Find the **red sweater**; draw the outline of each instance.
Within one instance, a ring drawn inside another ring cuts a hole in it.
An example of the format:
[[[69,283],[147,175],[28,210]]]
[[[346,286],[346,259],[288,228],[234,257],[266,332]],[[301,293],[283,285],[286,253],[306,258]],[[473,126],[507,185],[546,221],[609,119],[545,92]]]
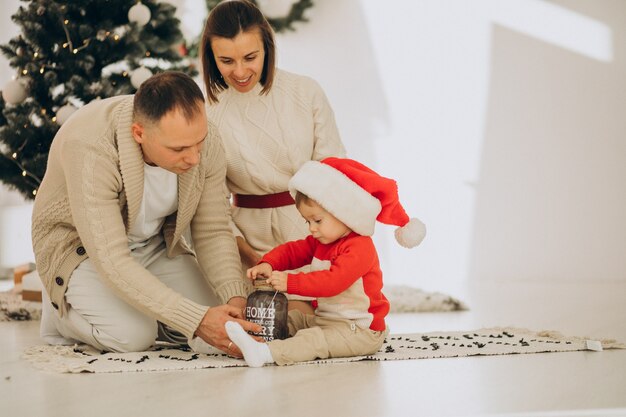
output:
[[[359,327],[382,332],[386,327],[384,319],[389,310],[389,302],[382,293],[383,282],[377,253],[371,238],[353,233],[330,244],[322,244],[310,235],[305,239],[285,243],[268,252],[260,261],[269,263],[274,270],[281,271],[295,269],[310,264],[312,272],[288,274],[287,293],[317,298],[318,306],[314,314],[323,317],[330,317],[354,320]]]

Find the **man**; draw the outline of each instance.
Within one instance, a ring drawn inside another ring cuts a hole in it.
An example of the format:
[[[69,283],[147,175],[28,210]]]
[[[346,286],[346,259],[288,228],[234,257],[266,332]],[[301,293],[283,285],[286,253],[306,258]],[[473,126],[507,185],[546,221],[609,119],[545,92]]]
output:
[[[52,344],[72,343],[77,340],[103,350],[123,352],[145,350],[153,344],[158,335],[168,340],[186,341],[196,337],[237,357],[241,353],[229,340],[224,329],[225,321],[236,320],[247,330],[260,331],[259,326],[243,320],[242,312],[247,293],[240,269],[240,262],[236,244],[228,222],[229,199],[225,183],[226,160],[217,129],[207,121],[202,93],[194,81],[182,73],[165,71],[144,82],[134,96],[123,96],[94,101],[77,111],[59,130],[51,146],[46,173],[37,194],[33,210],[32,231],[37,268],[45,287],[41,331],[42,338]],[[183,234],[189,228],[196,253],[186,243]]]

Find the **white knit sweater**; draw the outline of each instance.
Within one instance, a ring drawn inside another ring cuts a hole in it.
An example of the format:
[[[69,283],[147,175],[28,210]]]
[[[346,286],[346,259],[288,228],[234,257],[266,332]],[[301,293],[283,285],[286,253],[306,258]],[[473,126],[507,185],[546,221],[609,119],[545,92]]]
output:
[[[320,160],[329,156],[345,157],[345,149],[340,138],[333,112],[321,87],[312,78],[277,70],[272,88],[267,95],[259,95],[262,87],[259,83],[250,92],[241,93],[230,87],[218,95],[219,103],[208,106],[207,112],[210,120],[217,126],[225,148],[227,160],[227,184],[232,193],[258,195],[272,194],[287,191],[287,183],[301,165],[310,160]],[[295,207],[295,205],[270,209],[233,208],[232,215],[235,234],[243,237],[261,255],[278,245],[290,240],[301,239],[309,233],[306,224]]]

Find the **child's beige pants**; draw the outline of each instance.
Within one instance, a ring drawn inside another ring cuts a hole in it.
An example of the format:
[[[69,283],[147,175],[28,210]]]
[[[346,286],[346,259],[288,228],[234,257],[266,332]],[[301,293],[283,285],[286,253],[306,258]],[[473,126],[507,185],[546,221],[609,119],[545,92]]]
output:
[[[278,365],[287,365],[299,362],[336,357],[348,357],[372,354],[378,351],[383,343],[388,331],[376,331],[360,328],[351,320],[327,318],[304,314],[297,310],[291,310],[289,314],[289,330],[290,338],[283,340],[274,340],[268,343],[272,357]]]

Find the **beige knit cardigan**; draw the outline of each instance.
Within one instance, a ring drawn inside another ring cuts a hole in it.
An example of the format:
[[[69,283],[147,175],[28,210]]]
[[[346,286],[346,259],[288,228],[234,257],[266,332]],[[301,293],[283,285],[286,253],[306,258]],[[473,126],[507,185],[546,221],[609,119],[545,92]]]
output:
[[[72,273],[79,263],[89,257],[106,283],[124,300],[146,314],[192,337],[208,308],[191,301],[169,288],[133,259],[129,250],[127,233],[136,219],[142,201],[144,162],[141,149],[131,135],[133,96],[122,96],[92,102],[75,113],[59,130],[51,146],[46,174],[38,191],[33,210],[32,236],[37,268],[54,307],[64,316],[68,308],[64,296]],[[247,296],[236,245],[228,220],[229,202],[225,181],[226,164],[224,152],[217,129],[209,122],[209,132],[204,144],[199,165],[178,177],[179,202],[177,211],[166,219],[163,230],[169,257],[192,252],[182,235],[189,226],[200,266],[210,286],[224,303],[234,296]]]

